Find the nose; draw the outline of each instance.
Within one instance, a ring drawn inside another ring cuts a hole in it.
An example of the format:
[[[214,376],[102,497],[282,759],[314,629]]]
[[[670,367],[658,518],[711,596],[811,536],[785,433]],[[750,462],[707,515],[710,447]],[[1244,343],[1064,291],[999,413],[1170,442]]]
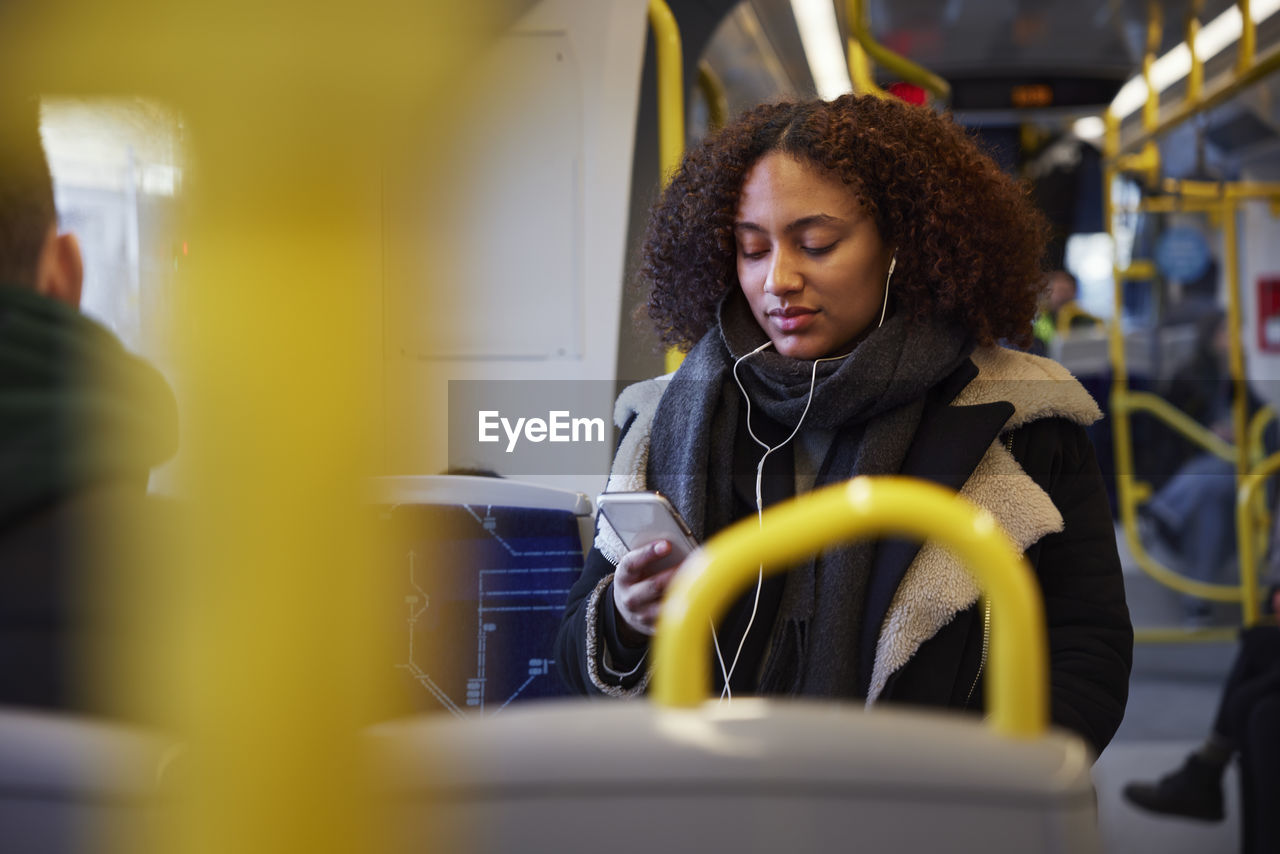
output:
[[[797,261],[792,252],[783,247],[778,247],[774,250],[768,274],[764,286],[765,292],[774,295],[779,295],[797,292],[803,288],[803,280]]]

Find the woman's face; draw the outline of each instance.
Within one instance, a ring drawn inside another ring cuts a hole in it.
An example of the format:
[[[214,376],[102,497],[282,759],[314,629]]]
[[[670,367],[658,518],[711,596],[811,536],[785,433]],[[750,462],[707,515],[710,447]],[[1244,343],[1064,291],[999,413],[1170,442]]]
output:
[[[759,159],[745,175],[735,221],[738,280],[754,316],[779,353],[793,358],[810,360],[849,353],[862,335],[879,322],[892,250],[883,243],[873,220],[862,208],[856,195],[839,180],[787,154],[773,152]]]

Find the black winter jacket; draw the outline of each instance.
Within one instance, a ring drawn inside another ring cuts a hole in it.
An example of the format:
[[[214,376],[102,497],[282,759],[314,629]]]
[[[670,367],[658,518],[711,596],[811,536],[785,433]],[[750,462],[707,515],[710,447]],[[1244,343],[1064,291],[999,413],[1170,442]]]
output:
[[[1062,516],[1062,531],[1038,537],[1025,548],[1044,595],[1049,640],[1052,723],[1080,734],[1098,753],[1108,744],[1123,717],[1132,657],[1132,634],[1106,491],[1079,413],[1052,414],[1056,403],[1029,419],[1020,406],[998,399],[968,405],[963,394],[980,372],[971,360],[933,391],[900,472],[961,490],[969,482],[997,439]],[[988,629],[979,603],[963,607],[896,667],[877,666],[882,631],[899,587],[922,549],[918,543],[884,539],[877,548],[867,597],[859,653],[859,696],[875,695],[873,701],[980,710],[983,703],[982,681]],[[586,694],[631,693],[640,678],[616,679],[600,669],[601,646],[608,645],[617,672],[625,672],[638,662],[640,652],[625,649],[617,636],[611,592],[605,582],[614,568],[595,548],[570,595],[557,643],[559,669],[573,691]],[[984,380],[1011,366],[1015,379],[1028,366],[1039,371],[1045,361],[1006,352],[984,359]],[[1013,486],[1019,478],[995,475],[996,490]],[[1075,390],[1046,385],[1036,388],[1039,395]],[[1009,385],[1010,398],[1025,394],[1027,386]],[[589,614],[598,624],[588,626]]]

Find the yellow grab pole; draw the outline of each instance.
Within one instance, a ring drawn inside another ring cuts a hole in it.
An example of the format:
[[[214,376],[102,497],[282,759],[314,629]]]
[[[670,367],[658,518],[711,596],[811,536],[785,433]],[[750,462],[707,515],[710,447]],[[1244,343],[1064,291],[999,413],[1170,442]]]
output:
[[[666,184],[679,166],[684,150],[684,115],[683,58],[680,33],[675,17],[665,0],[649,0],[648,15],[654,38],[657,64],[658,116],[659,132],[659,156],[662,185]]]
[[[1266,457],[1265,440],[1264,433],[1276,416],[1276,410],[1268,404],[1255,412],[1250,419],[1248,433],[1249,456],[1251,469],[1261,462]]]
[[[1233,386],[1232,410],[1238,484],[1249,468],[1248,455],[1248,401],[1241,334],[1241,322],[1237,214],[1236,206],[1229,200],[1224,200],[1220,206],[1224,229],[1223,241],[1226,264],[1227,306],[1227,323],[1229,338],[1229,372]]]
[[[1241,15],[1242,30],[1239,42],[1236,68],[1238,73],[1243,73],[1249,70],[1254,63],[1256,47],[1256,27],[1251,15],[1250,0],[1239,0],[1237,4]]]
[[[660,180],[663,187],[667,184],[678,169],[683,156],[685,131],[684,125],[683,54],[678,24],[666,0],[649,0],[648,16],[654,39],[657,69],[657,82]],[[680,365],[684,355],[677,350],[669,348],[665,355],[666,370],[673,373]]]
[[[1109,339],[1109,354],[1112,368],[1111,415],[1116,473],[1117,497],[1122,524],[1131,550],[1142,550],[1137,535],[1135,512],[1136,503],[1131,428],[1127,406],[1128,379],[1123,327],[1123,284],[1125,280],[1115,262],[1113,253],[1113,274],[1114,278],[1112,319],[1108,325]],[[1110,109],[1104,114],[1105,134],[1104,140],[1105,166],[1103,180],[1104,222],[1108,232],[1114,236],[1115,229],[1112,187],[1117,173],[1116,156],[1119,150],[1119,117]]]
[[[1258,554],[1256,547],[1257,541],[1251,528],[1250,509],[1255,503],[1258,492],[1269,477],[1280,471],[1280,452],[1269,457],[1249,473],[1241,482],[1237,498],[1237,532],[1239,545],[1241,598],[1244,626],[1255,626],[1260,619],[1258,576],[1257,568]]]
[[[879,98],[887,98],[889,94],[875,82],[872,64],[867,52],[858,36],[867,33],[868,29],[866,22],[867,10],[862,0],[848,0],[846,7],[846,16],[850,33],[847,39],[847,56],[851,81],[856,94],[873,96]]]
[[[447,72],[474,58],[489,12],[434,0],[379,0],[319,10],[305,2],[189,4],[149,0],[72,1],[23,5],[0,26],[0,80],[19,91],[157,97],[180,114],[189,133],[191,180],[183,180],[181,233],[192,252],[162,304],[177,307],[171,342],[179,353],[184,465],[180,475],[184,548],[151,556],[163,571],[164,591],[131,587],[136,571],[112,580],[136,623],[165,622],[170,630],[136,651],[155,662],[130,661],[104,676],[132,685],[138,668],[162,673],[125,701],[168,719],[190,746],[175,770],[180,784],[147,824],[157,832],[124,848],[108,835],[83,839],[92,850],[192,854],[347,854],[385,850],[381,827],[372,815],[359,735],[392,668],[373,665],[387,620],[379,618],[381,582],[361,499],[364,478],[377,470],[379,338],[383,210],[378,165],[382,129],[403,141],[414,114],[418,157],[429,163],[438,157],[433,124]]]
[[[1191,56],[1191,66],[1188,73],[1186,96],[1188,101],[1198,101],[1202,95],[1203,85],[1203,64],[1195,45],[1200,29],[1200,14],[1203,0],[1191,0],[1186,25],[1186,43]]]
[[[868,25],[867,10],[864,0],[848,0],[846,11],[850,33],[849,46],[850,71],[857,92],[882,97],[888,94],[875,83],[871,73],[870,60],[874,60],[904,81],[919,85],[944,102],[950,98],[951,87],[944,79],[880,44],[872,35]]]
[[[704,60],[698,64],[697,85],[706,102],[708,111],[708,124],[711,131],[719,130],[727,123],[729,110],[724,84],[709,63]]]
[[[708,654],[711,626],[737,594],[757,577],[757,572],[776,573],[813,552],[856,537],[887,536],[933,539],[957,555],[977,578],[992,607],[991,672],[985,686],[989,719],[995,730],[1011,737],[1035,738],[1044,732],[1048,719],[1047,651],[1042,597],[1029,566],[990,514],[939,485],[903,477],[858,478],[793,499],[765,511],[761,520],[745,519],[713,538],[686,561],[669,590],[654,638],[653,697],[660,705],[694,707],[707,698],[710,678]]]
[[[851,37],[847,41],[849,70],[854,92],[860,95],[869,95],[879,98],[887,98],[889,94],[875,82],[870,61],[865,50],[855,38]]]
[[[1147,88],[1147,98],[1142,111],[1143,130],[1150,132],[1155,128],[1158,122],[1159,93],[1155,89],[1152,83],[1151,74],[1162,37],[1163,23],[1163,12],[1158,0],[1148,0],[1148,21],[1146,49],[1143,60],[1143,78]]]

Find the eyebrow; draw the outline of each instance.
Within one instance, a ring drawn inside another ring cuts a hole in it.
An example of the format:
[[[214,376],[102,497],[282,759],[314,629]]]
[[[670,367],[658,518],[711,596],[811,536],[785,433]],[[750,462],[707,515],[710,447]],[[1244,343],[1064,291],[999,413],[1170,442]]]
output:
[[[783,231],[789,233],[799,231],[809,227],[838,224],[842,222],[839,218],[825,214],[816,214],[796,219],[784,227]],[[740,231],[746,231],[765,232],[764,228],[754,222],[745,221],[735,223],[733,227],[735,232]]]

